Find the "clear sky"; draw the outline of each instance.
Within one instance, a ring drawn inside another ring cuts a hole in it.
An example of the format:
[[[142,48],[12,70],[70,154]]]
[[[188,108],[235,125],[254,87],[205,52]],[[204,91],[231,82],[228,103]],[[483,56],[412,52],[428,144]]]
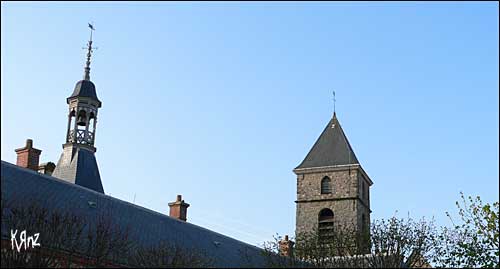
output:
[[[260,244],[276,233],[293,235],[295,227],[296,178],[292,170],[301,162],[328,122],[333,112],[332,89],[337,92],[337,115],[360,162],[374,183],[371,189],[372,220],[391,217],[398,211],[397,216],[435,217],[438,224],[449,224],[444,211],[454,211],[460,190],[490,202],[499,199],[499,6],[497,2],[421,3],[299,3],[156,3],[1,3],[1,159],[13,163],[17,160],[14,149],[24,146],[26,138],[33,138],[35,147],[42,149],[41,162],[58,161],[66,134],[67,110],[66,98],[72,93],[75,83],[82,79],[89,20],[95,23],[94,43],[98,48],[93,57],[91,76],[102,104],[96,135],[97,158],[105,191],[109,195],[137,204],[168,215],[168,204],[180,193],[189,204],[188,221],[252,244]]]

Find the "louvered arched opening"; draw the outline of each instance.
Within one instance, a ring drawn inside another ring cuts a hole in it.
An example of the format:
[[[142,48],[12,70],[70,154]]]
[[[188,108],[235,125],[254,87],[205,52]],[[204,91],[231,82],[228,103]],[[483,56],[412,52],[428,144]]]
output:
[[[318,220],[318,237],[320,242],[323,243],[327,243],[333,241],[334,235],[334,215],[333,211],[327,208],[323,208],[319,213]]]

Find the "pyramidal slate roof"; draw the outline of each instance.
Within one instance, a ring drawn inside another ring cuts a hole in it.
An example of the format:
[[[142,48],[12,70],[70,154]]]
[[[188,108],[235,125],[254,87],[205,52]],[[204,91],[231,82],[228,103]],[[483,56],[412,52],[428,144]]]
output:
[[[359,163],[353,150],[349,143],[347,138],[335,114],[334,115],[325,128],[305,158],[299,166],[294,169],[297,169],[319,167],[354,164],[359,164]]]
[[[2,200],[15,200],[17,205],[35,200],[42,206],[50,211],[67,209],[79,216],[89,219],[96,219],[101,214],[106,213],[119,227],[131,227],[129,237],[142,246],[153,246],[161,240],[170,243],[175,243],[187,249],[197,249],[214,259],[214,267],[246,267],[249,260],[244,257],[250,257],[253,265],[260,267],[264,266],[266,262],[261,253],[262,249],[187,222],[181,221],[171,217],[113,197],[43,174],[5,162],[1,160],[1,192]],[[1,236],[5,239],[11,238],[2,220]]]
[[[88,188],[101,193],[104,193],[104,191],[97,163],[94,152],[87,149],[72,145],[68,145],[64,149],[53,173],[54,177]]]

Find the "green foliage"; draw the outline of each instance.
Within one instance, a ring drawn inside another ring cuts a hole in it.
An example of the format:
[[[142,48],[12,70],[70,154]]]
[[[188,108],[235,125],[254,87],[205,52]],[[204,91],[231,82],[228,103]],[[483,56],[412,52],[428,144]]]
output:
[[[394,217],[375,221],[371,224],[370,234],[359,235],[350,227],[337,227],[330,242],[325,242],[319,239],[317,231],[299,235],[296,239],[295,253],[293,257],[277,263],[275,259],[268,267],[302,267],[306,266],[317,267],[336,267],[357,268],[361,267],[416,268],[435,266],[450,268],[476,267],[489,268],[499,268],[499,202],[484,204],[479,196],[465,198],[461,192],[461,202],[456,203],[461,220],[457,223],[453,222],[453,227],[436,227],[433,220],[427,221],[423,218],[417,222],[410,218],[402,219]],[[272,241],[265,243],[265,251],[275,255],[279,254],[279,242],[282,238],[278,236]]]
[[[436,230],[434,224],[423,219],[417,222],[409,218],[407,220],[394,218],[374,222],[371,227],[371,238],[368,231],[363,234],[356,231],[353,225],[343,226],[337,226],[327,242],[321,239],[316,231],[300,234],[296,239],[295,254],[290,258],[279,264],[275,261],[267,267],[289,267],[342,268],[357,268],[386,267],[393,268],[425,266],[427,257],[431,251]],[[279,254],[279,242],[282,238],[278,236],[273,240],[264,244],[267,253]]]
[[[447,267],[469,267],[500,268],[499,257],[499,201],[492,204],[488,203],[484,204],[479,196],[474,198],[470,196],[466,198],[461,192],[461,203],[456,202],[460,217],[460,223],[455,223],[448,212],[447,213],[453,224],[453,228],[442,228],[442,232],[437,239],[436,253],[433,260],[438,266]]]
[[[393,268],[406,267],[419,267],[427,265],[427,261],[429,258],[433,249],[436,236],[436,228],[433,220],[427,222],[424,217],[418,221],[415,221],[409,217],[406,219],[401,219],[393,217],[387,220],[373,221],[371,229],[371,250],[374,258],[371,261],[370,267],[389,267]]]
[[[305,263],[308,263],[315,267],[344,267],[354,265],[357,267],[361,266],[362,261],[359,259],[351,259],[355,256],[365,254],[369,251],[369,236],[368,232],[364,233],[360,233],[356,230],[355,225],[351,224],[352,225],[336,226],[334,230],[329,233],[327,238],[319,236],[318,231],[314,230],[310,232],[299,234],[296,239],[295,258]]]

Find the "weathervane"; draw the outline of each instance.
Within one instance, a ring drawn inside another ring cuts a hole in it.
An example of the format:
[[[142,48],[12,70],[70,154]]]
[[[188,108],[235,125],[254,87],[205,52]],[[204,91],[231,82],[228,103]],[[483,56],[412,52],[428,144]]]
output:
[[[90,28],[90,40],[88,41],[87,48],[83,48],[83,49],[87,49],[87,59],[86,63],[84,76],[84,80],[90,80],[90,65],[91,61],[90,59],[94,49],[97,49],[97,47],[92,47],[92,32],[96,30],[95,29],[93,25],[94,24],[88,23],[88,27]]]
[[[336,112],[335,109],[336,101],[335,96],[335,92],[333,89],[333,97],[334,111],[334,116]]]
[[[335,91],[333,91],[333,99],[334,109],[333,118],[335,119],[336,117],[336,108],[335,106],[336,104]],[[332,122],[332,128],[335,128],[335,121],[334,119]]]

